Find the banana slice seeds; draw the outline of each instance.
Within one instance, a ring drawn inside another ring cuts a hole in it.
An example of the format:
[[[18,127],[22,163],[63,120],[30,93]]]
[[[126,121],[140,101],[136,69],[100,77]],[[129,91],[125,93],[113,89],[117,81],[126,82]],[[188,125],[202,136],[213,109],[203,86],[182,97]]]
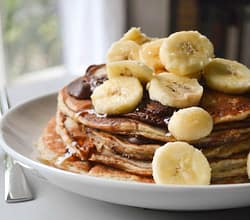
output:
[[[101,85],[96,88],[91,96],[92,103],[96,112],[100,114],[107,114],[111,115],[127,113],[134,110],[141,100],[143,95],[143,90],[142,86],[137,78],[131,77],[120,76],[106,81]]]
[[[147,89],[151,100],[155,100],[159,102],[164,105],[173,107],[182,108],[197,105],[202,97],[203,91],[203,87],[198,83],[197,79],[191,79],[186,77],[180,76],[170,73],[164,72],[166,73],[161,73],[154,77],[147,85]]]

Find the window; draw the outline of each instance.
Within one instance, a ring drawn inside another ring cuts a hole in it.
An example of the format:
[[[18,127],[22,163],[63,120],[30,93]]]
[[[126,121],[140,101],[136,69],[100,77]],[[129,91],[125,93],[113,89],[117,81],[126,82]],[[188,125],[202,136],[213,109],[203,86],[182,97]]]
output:
[[[43,69],[60,65],[62,64],[61,40],[60,35],[58,9],[56,0],[2,0],[0,3],[0,10],[2,29],[2,37],[4,53],[5,66],[5,70],[8,75],[8,80],[12,81],[28,72],[34,72]]]

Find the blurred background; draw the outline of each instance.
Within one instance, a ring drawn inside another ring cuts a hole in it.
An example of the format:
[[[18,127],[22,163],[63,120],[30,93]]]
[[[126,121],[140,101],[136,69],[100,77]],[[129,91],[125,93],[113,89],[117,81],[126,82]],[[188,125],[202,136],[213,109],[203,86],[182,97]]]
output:
[[[32,79],[37,79],[53,77],[63,74],[69,73],[78,75],[83,73],[88,64],[105,62],[105,53],[113,41],[117,40],[132,26],[141,27],[143,32],[150,36],[163,37],[173,32],[183,30],[198,30],[209,38],[214,43],[216,56],[237,60],[250,67],[250,0],[245,0],[163,0],[73,0],[0,0],[0,82],[6,82],[15,83]]]

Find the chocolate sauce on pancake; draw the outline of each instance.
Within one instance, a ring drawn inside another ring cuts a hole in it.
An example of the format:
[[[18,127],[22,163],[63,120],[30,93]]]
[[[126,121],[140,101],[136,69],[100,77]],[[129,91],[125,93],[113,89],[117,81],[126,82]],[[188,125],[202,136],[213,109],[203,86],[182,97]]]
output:
[[[90,84],[91,90],[93,92],[95,88],[102,84],[103,84],[103,82],[107,80],[106,66],[105,64],[101,64],[99,65],[92,65],[88,67],[86,71],[85,78]]]
[[[124,115],[124,116],[139,120],[156,126],[161,127],[167,127],[168,122],[167,124],[166,122],[170,120],[168,120],[177,109],[172,107],[162,105],[162,104],[156,101],[150,100],[148,93],[145,90],[143,98],[141,102],[137,108],[132,112],[125,114]]]
[[[105,63],[100,65],[92,65],[88,67],[86,71],[85,76],[79,78],[70,83],[67,87],[67,90],[69,94],[77,99],[83,100],[86,99],[90,99],[90,97],[96,87],[100,85],[106,80],[107,80],[107,76],[105,67]]]
[[[77,99],[90,99],[91,91],[91,87],[89,83],[85,80],[83,78],[79,78],[69,84],[67,87],[67,90],[69,94]]]
[[[144,93],[142,101],[134,111],[126,114],[121,115],[119,116],[131,118],[140,121],[159,127],[167,128],[167,123],[168,119],[172,116],[173,112],[178,109],[170,107],[169,106],[165,106],[160,103],[156,101],[150,100],[148,93],[144,88]],[[69,94],[73,96],[78,99],[88,99],[91,95],[95,88],[100,85],[107,80],[107,75],[105,63],[100,65],[92,65],[87,68],[85,76],[80,78],[72,83],[68,85],[67,89],[68,89]],[[107,116],[110,117],[115,117],[113,116]]]

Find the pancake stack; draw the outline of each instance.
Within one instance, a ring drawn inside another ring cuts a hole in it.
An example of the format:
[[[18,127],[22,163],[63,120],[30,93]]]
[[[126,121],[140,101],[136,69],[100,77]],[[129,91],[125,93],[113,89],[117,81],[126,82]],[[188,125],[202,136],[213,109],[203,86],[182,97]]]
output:
[[[56,115],[51,119],[39,140],[38,147],[40,158],[43,162],[61,169],[92,176],[158,184],[218,184],[241,183],[249,182],[250,167],[250,70],[245,66],[235,61],[219,58],[215,58],[213,45],[208,38],[196,31],[183,31],[174,33],[165,38],[151,38],[142,33],[139,28],[131,28],[121,39],[111,45],[107,53],[106,64],[90,66],[82,77],[78,78],[60,90],[58,94],[58,103]]]
[[[152,161],[155,150],[166,143],[177,141],[168,131],[168,122],[172,115],[179,109],[163,105],[159,102],[151,100],[145,88],[142,100],[134,111],[125,114],[113,115],[97,114],[92,104],[90,97],[95,88],[107,80],[106,65],[93,65],[88,68],[84,76],[77,79],[61,90],[58,95],[58,106],[56,116],[48,124],[39,140],[38,149],[40,153],[40,159],[50,165],[74,172],[94,176],[141,182],[154,183],[152,176]],[[249,181],[247,174],[247,156],[250,150],[250,95],[231,95],[205,88],[199,105],[212,116],[214,123],[213,131],[205,137],[189,143],[202,151],[208,160],[212,170],[211,184],[245,183]]]

